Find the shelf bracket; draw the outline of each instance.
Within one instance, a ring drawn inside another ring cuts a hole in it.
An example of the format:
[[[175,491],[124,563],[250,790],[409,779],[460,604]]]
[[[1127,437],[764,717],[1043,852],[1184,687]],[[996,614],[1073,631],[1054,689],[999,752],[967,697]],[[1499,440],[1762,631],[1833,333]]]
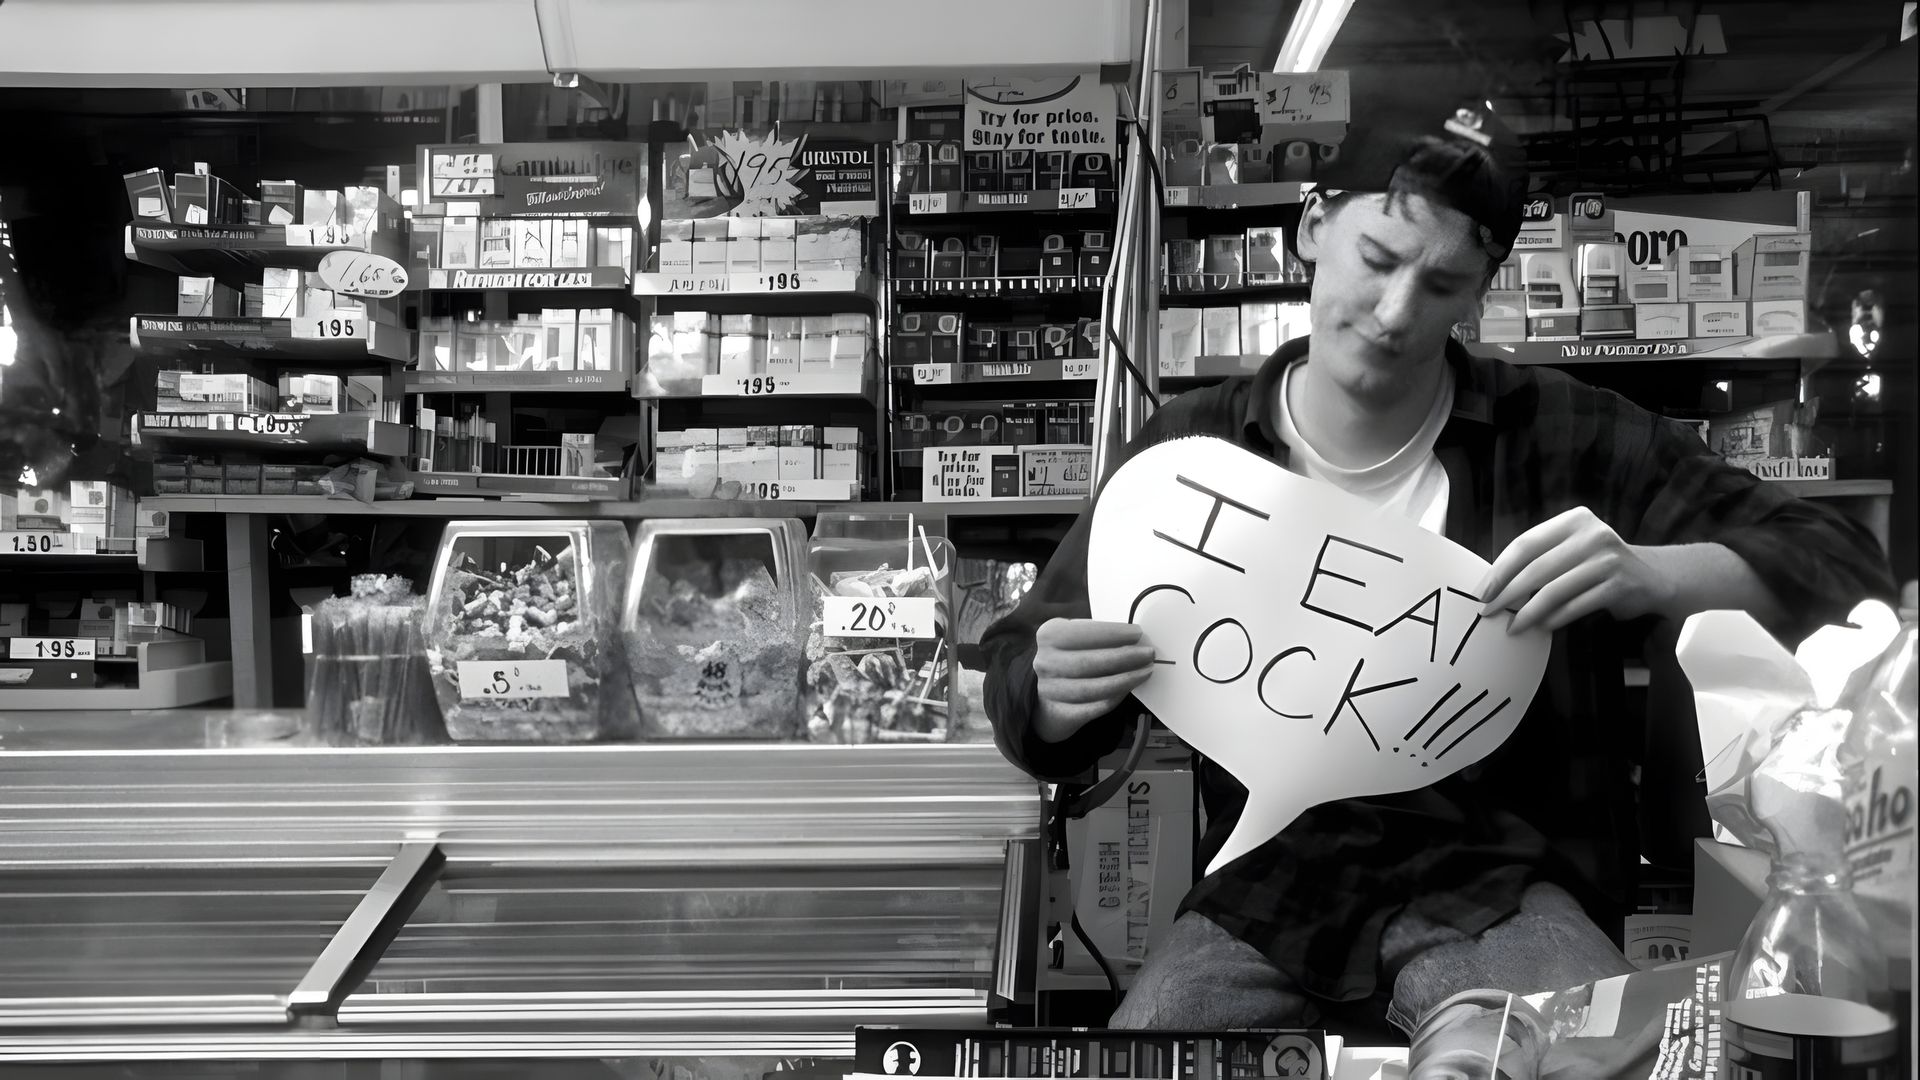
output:
[[[1011,1004],[1028,1000],[1035,987],[1034,958],[1041,914],[1039,896],[1042,875],[1040,867],[1040,839],[1033,837],[1009,840],[1006,851],[998,934],[994,957],[992,991],[1001,1002]]]
[[[446,859],[436,840],[407,841],[333,937],[288,998],[288,1011],[293,1014],[332,1013],[367,974],[438,878]]]

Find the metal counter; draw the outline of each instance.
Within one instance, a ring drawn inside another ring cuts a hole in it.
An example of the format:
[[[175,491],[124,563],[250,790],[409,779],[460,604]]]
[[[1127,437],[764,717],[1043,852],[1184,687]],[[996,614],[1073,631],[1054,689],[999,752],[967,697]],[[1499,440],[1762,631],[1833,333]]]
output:
[[[55,732],[31,718],[0,717],[0,1063],[161,1060],[606,1058],[691,1052],[838,1056],[860,1023],[984,1022],[991,1004],[1021,998],[1030,984],[1039,802],[1037,786],[987,745],[688,745],[336,749],[304,745],[284,715],[203,713],[143,726],[125,716]],[[137,726],[148,749],[33,749],[122,739]]]

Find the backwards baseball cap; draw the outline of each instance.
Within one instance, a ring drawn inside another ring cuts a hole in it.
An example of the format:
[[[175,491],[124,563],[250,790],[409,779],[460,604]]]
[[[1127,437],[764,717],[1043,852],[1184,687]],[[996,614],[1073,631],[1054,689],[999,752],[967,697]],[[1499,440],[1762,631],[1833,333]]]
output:
[[[1478,225],[1483,246],[1503,256],[1510,252],[1521,227],[1523,206],[1529,185],[1524,152],[1515,136],[1484,103],[1457,108],[1444,118],[1436,118],[1429,129],[1396,133],[1374,130],[1372,151],[1347,157],[1343,146],[1343,160],[1352,164],[1322,176],[1324,187],[1398,194],[1417,194],[1465,214]]]

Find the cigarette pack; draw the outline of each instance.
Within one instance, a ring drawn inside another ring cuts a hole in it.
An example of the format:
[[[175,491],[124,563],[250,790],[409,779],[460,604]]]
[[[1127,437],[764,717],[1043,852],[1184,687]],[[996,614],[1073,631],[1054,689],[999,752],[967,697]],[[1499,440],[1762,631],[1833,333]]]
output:
[[[1732,262],[1727,247],[1714,245],[1694,245],[1675,248],[1668,257],[1668,264],[1677,272],[1680,301],[1731,301],[1734,295]]]
[[[1757,336],[1776,336],[1805,334],[1806,330],[1806,301],[1799,299],[1781,300],[1757,300],[1752,302],[1750,311],[1751,333]]]
[[[955,363],[962,360],[965,317],[956,313],[927,313],[926,329],[928,344],[926,361],[932,363]],[[836,357],[842,354],[836,339]]]
[[[726,247],[727,270],[728,274],[747,275],[758,274],[761,270],[760,253],[761,237],[758,219],[741,218],[731,221]]]
[[[241,295],[230,287],[219,283],[212,277],[181,277],[177,287],[177,314],[192,317],[235,317],[241,314]]]
[[[178,223],[190,225],[205,225],[215,222],[211,177],[202,173],[177,173],[174,178],[173,211]]]
[[[1079,276],[1083,278],[1105,278],[1108,268],[1108,261],[1111,255],[1109,234],[1103,231],[1087,231],[1082,233],[1077,267]]]
[[[1202,355],[1213,356],[1238,356],[1240,351],[1240,309],[1232,307],[1212,307],[1203,309],[1202,322]]]
[[[692,275],[694,271],[694,247],[692,222],[677,220],[662,222],[658,261],[658,272],[671,275]]]
[[[1521,290],[1489,290],[1483,300],[1478,332],[1480,341],[1490,343],[1508,343],[1526,341],[1526,293]]]
[[[1001,352],[1003,361],[1012,364],[1031,364],[1038,361],[1040,349],[1039,340],[1039,331],[1038,327],[1014,325],[1004,328]]]
[[[1076,254],[1066,236],[1052,233],[1043,239],[1041,251],[1041,275],[1047,277],[1074,277],[1078,272],[1078,263]]]
[[[449,317],[435,318],[421,318],[419,325],[419,369],[423,371],[453,371],[454,325]]]
[[[553,233],[557,222],[550,219],[518,219],[512,221],[513,237],[511,247],[514,266],[531,269],[548,268],[552,266]],[[486,245],[483,240],[483,256],[486,250]]]
[[[66,493],[49,488],[44,489],[22,488],[17,491],[12,531],[65,531],[69,507]]]
[[[1675,339],[1688,337],[1691,330],[1691,318],[1690,305],[1683,303],[1658,304],[1647,303],[1634,305],[1635,325],[1635,337],[1644,340]]]
[[[631,272],[634,230],[629,227],[602,227],[596,226],[591,229],[592,243],[591,266],[612,267]],[[688,258],[690,264],[690,251]]]
[[[442,261],[439,266],[446,269],[475,269],[479,266],[480,232],[479,219],[472,217],[450,217],[443,219],[441,246]]]
[[[965,241],[958,237],[947,237],[933,250],[930,260],[929,277],[934,280],[956,281],[966,276],[967,250]]]
[[[823,372],[831,370],[833,331],[833,320],[831,316],[803,316],[801,322],[801,337],[799,345],[799,369],[803,372]],[[911,343],[917,342],[917,352],[924,361],[928,340],[924,327],[920,324],[920,313],[902,313],[903,321],[911,316],[917,329],[910,335],[895,334],[896,362],[906,364],[915,362],[909,358],[915,351]],[[907,352],[899,352],[903,342],[908,343]]]
[[[576,356],[576,370],[611,371],[623,366],[620,355],[623,336],[619,329],[626,321],[625,315],[618,315],[611,309],[581,309],[578,313],[578,338]]]
[[[1280,228],[1251,228],[1247,233],[1245,270],[1248,283],[1280,283],[1283,279],[1283,268],[1282,259],[1285,254],[1284,230]]]
[[[981,364],[986,363],[999,363],[1002,359],[1001,338],[1002,328],[998,326],[977,324],[967,326],[964,357],[967,363]]]
[[[801,369],[801,349],[803,329],[802,317],[794,316],[772,316],[767,319],[767,337],[766,370],[768,374],[798,374]]]
[[[993,278],[999,274],[999,236],[983,234],[971,237],[964,259],[962,277],[975,280]]]
[[[262,413],[271,411],[277,401],[275,387],[261,380],[243,375],[216,375],[161,371],[156,378],[156,410],[163,413]]]
[[[345,386],[341,377],[332,375],[282,375],[279,379],[279,409],[284,412],[311,414],[338,414],[345,411]]]
[[[1757,234],[1741,244],[1734,252],[1735,295],[1743,299],[1759,301],[1778,300],[1803,300],[1808,293],[1811,235],[1806,233]]]
[[[1634,304],[1669,304],[1679,302],[1676,271],[1652,268],[1650,269],[1627,269],[1624,279],[1624,287],[1627,301]]]
[[[999,190],[1010,192],[1024,192],[1034,190],[1036,179],[1034,151],[1030,149],[1011,149],[1001,152],[1000,186]]]
[[[764,316],[740,315],[722,315],[718,373],[727,376],[743,376],[761,373],[765,370],[766,329]]]
[[[729,274],[730,242],[726,237],[706,238],[696,234],[691,244],[691,273],[700,277],[720,277]]]
[[[1244,283],[1246,238],[1244,234],[1211,235],[1206,239],[1204,271],[1208,290],[1220,290],[1240,287]]]
[[[1261,303],[1242,303],[1240,307],[1240,353],[1267,356],[1277,350],[1283,341],[1279,305],[1271,302]]]
[[[563,219],[552,222],[552,239],[549,252],[550,265],[557,268],[585,268],[590,265],[593,239],[587,221],[583,219]]]
[[[829,369],[834,372],[847,371],[863,371],[872,347],[872,317],[862,314],[852,313],[833,315],[833,343],[831,348]]]
[[[301,313],[301,303],[304,284],[303,273],[296,269],[268,268],[263,271],[263,279],[261,289],[261,316],[271,318],[291,318]]]
[[[304,207],[303,187],[296,181],[276,181],[264,180],[260,182],[261,201],[264,205],[266,223],[280,225],[301,224]]]
[[[544,309],[541,313],[541,330],[543,341],[538,353],[545,358],[550,370],[572,371],[577,367],[579,316],[577,309]]]
[[[515,221],[489,219],[481,221],[479,226],[478,269],[511,269],[515,264],[514,244],[516,237]]]
[[[339,214],[344,194],[337,190],[325,190],[303,189],[301,193],[302,212],[299,223],[314,225],[344,224]]]
[[[1159,374],[1163,377],[1190,374],[1194,371],[1194,362],[1202,352],[1202,308],[1168,308],[1159,312]]]
[[[1749,306],[1747,301],[1720,301],[1716,302],[1697,302],[1692,305],[1693,324],[1692,331],[1694,337],[1748,337]]]
[[[134,218],[170,222],[174,222],[173,196],[164,173],[158,168],[125,174],[124,180]]]

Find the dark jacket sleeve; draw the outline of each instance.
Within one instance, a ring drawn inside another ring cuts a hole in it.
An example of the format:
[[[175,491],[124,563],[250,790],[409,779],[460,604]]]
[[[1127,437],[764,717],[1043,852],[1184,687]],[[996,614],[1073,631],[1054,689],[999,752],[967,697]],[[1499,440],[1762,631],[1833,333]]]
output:
[[[1772,591],[1788,615],[1785,625],[1770,628],[1783,640],[1794,644],[1822,625],[1843,622],[1853,606],[1870,597],[1894,602],[1898,594],[1889,563],[1877,540],[1863,525],[1824,504],[1794,496],[1777,483],[1762,480],[1710,451],[1690,428],[1673,421],[1652,416],[1647,450],[1636,467],[1627,471],[1626,506],[1640,508],[1631,531],[1621,531],[1628,542],[1645,546],[1709,542],[1722,544],[1740,556]]]
[[[1088,550],[1095,502],[1082,512],[1058,547],[1017,609],[990,627],[981,639],[986,662],[985,706],[994,727],[996,743],[1010,761],[1034,777],[1051,782],[1081,778],[1122,741],[1140,707],[1131,697],[1113,712],[1092,721],[1067,740],[1053,744],[1040,739],[1032,729],[1037,706],[1037,678],[1032,669],[1038,628],[1054,618],[1083,619],[1091,617],[1086,578]],[[1230,408],[1230,396],[1225,388],[1212,388],[1182,395],[1156,411],[1140,433],[1116,459],[1108,475],[1138,450],[1168,438],[1202,433],[1203,418]]]

